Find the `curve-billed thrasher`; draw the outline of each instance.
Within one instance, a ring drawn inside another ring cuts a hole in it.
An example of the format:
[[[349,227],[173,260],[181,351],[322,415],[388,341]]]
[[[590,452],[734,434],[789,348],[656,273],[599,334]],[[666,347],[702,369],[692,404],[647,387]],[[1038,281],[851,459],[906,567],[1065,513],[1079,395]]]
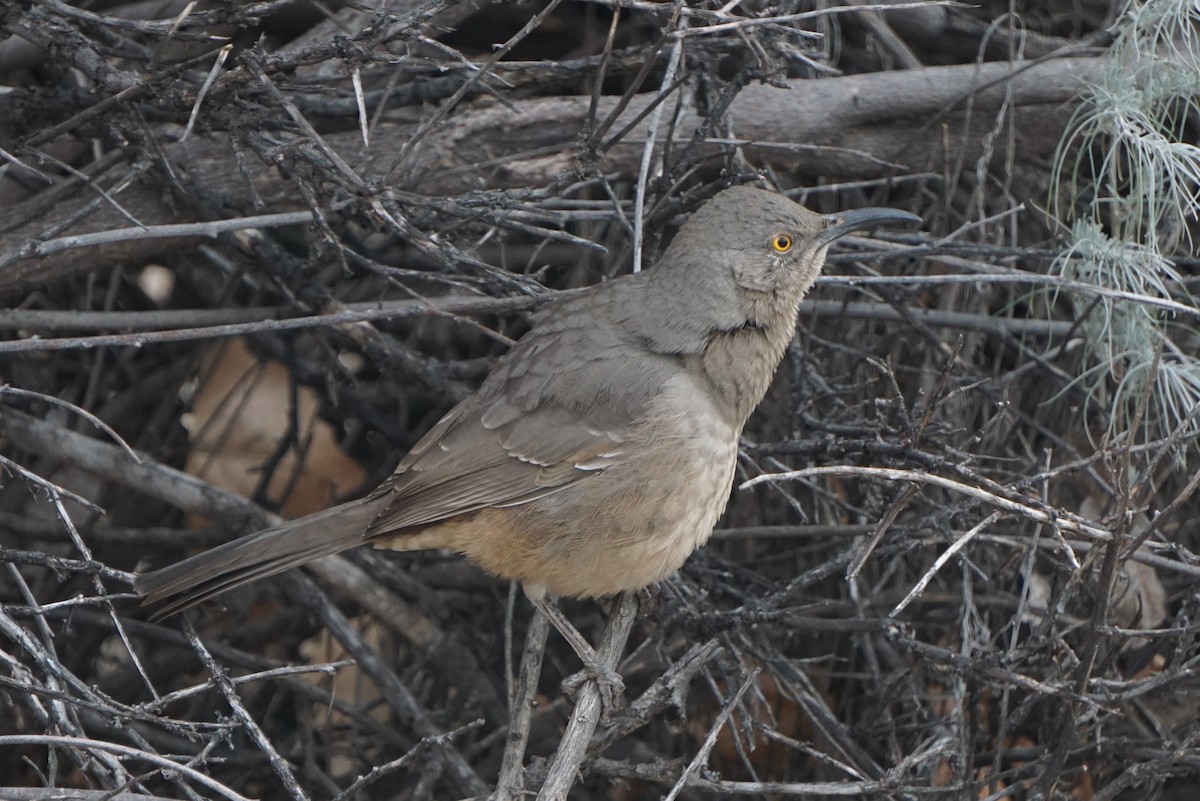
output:
[[[823,217],[769,191],[737,186],[720,192],[691,216],[653,269],[596,286],[581,295],[549,304],[534,315],[531,329],[498,363],[478,391],[454,408],[413,447],[388,480],[366,497],[238,539],[135,580],[144,604],[171,599],[158,616],[168,615],[238,586],[365,543],[396,550],[447,548],[464,553],[491,573],[520,582],[531,599],[568,635],[545,602],[544,595],[601,596],[643,588],[671,574],[709,537],[729,498],[742,427],[766,391],[795,329],[798,305],[822,268],[827,246],[841,235],[879,224],[920,222],[917,216],[893,209],[862,209]],[[590,668],[589,647],[568,636]]]

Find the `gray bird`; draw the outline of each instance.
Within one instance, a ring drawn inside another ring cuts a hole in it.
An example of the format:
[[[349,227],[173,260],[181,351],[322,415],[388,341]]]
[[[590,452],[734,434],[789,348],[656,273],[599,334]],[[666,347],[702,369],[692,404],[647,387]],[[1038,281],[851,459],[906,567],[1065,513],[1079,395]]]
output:
[[[917,216],[894,209],[865,209],[819,216],[775,192],[735,186],[719,193],[690,216],[653,269],[619,278],[544,307],[533,316],[530,331],[500,360],[478,391],[450,411],[405,456],[389,479],[366,497],[246,536],[135,579],[144,604],[168,600],[157,616],[165,616],[252,581],[363,544],[397,550],[445,548],[461,552],[493,574],[520,582],[531,599],[566,634],[592,669],[595,654],[562,629],[565,619],[544,601],[547,595],[594,597],[641,589],[670,575],[709,537],[729,498],[742,428],[763,396],[795,330],[798,306],[823,266],[828,245],[843,234],[878,225],[921,221]]]

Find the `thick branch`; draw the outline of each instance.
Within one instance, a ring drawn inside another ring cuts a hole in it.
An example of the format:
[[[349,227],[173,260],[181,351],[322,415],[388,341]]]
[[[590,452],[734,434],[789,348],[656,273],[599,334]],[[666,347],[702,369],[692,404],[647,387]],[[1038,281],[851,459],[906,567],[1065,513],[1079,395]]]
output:
[[[1066,59],[1031,65],[992,63],[789,82],[783,87],[760,85],[744,88],[728,112],[735,139],[710,141],[706,148],[713,155],[737,143],[754,164],[782,166],[801,176],[878,177],[928,169],[951,155],[973,161],[984,151],[983,135],[991,130],[995,113],[1010,103],[1022,160],[1041,160],[1053,151],[1079,88],[1098,77],[1103,66],[1100,59]],[[508,106],[492,100],[478,102],[450,119],[414,153],[398,183],[426,194],[451,194],[473,189],[543,186],[576,170],[581,151],[579,136],[587,123],[589,97],[520,100]],[[33,213],[36,197],[5,215],[14,225],[0,235],[0,297],[123,261],[142,259],[193,242],[162,239],[111,243],[38,258],[33,243],[97,197],[86,189],[44,214]],[[166,147],[164,153],[173,163],[188,165],[190,182],[210,195],[225,198],[232,214],[252,210],[251,192],[231,165],[236,161],[226,133]],[[358,158],[362,143],[356,131],[324,137],[367,181],[386,179],[401,148],[416,128],[416,120],[379,126],[369,151]],[[143,178],[116,196],[124,209],[146,226],[195,221],[193,210],[165,205],[158,182]],[[253,188],[274,212],[298,207],[296,190],[285,176],[267,165],[250,164]],[[633,175],[646,131],[644,120],[605,152],[596,169],[606,174]],[[76,234],[128,225],[128,219],[106,201],[69,230]],[[673,129],[678,144],[686,143],[703,118],[687,108]],[[647,94],[633,99],[611,130],[619,130],[637,118],[653,99]],[[618,97],[601,97],[596,110],[601,119],[617,105]],[[995,158],[1003,158],[1000,141]]]

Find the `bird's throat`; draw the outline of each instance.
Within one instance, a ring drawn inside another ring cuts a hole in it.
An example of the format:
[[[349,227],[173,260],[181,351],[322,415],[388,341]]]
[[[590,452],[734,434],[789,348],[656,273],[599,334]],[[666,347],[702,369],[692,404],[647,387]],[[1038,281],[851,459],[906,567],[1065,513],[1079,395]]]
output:
[[[701,365],[719,407],[729,414],[729,422],[740,429],[766,393],[790,337],[790,331],[760,324],[729,331],[718,331],[711,334],[702,356]]]

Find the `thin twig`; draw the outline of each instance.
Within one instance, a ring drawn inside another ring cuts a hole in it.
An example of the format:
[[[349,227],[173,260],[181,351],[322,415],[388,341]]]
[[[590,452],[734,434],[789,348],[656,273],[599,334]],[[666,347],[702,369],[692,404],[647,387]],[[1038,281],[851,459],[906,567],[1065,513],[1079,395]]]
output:
[[[518,801],[524,794],[523,766],[542,663],[551,623],[545,615],[535,612],[530,622],[523,651],[518,680],[513,692],[513,698],[504,752],[496,789],[492,797],[495,801]]]

